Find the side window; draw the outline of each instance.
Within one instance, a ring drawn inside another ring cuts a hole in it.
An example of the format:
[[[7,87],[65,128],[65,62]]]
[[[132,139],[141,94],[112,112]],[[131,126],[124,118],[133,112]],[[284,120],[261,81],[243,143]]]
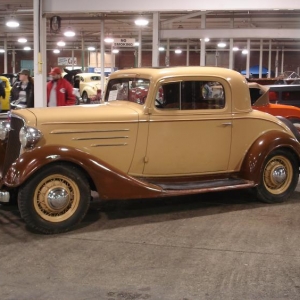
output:
[[[181,82],[162,84],[159,88],[156,98],[155,104],[157,108],[162,109],[198,110],[199,109],[221,109],[225,107],[225,103],[224,89],[220,82],[204,81],[183,81]]]

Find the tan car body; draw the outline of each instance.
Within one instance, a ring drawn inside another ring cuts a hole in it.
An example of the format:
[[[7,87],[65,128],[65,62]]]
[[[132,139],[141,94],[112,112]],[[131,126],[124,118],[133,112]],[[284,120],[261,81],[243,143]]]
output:
[[[1,189],[7,189],[21,187],[29,181],[34,174],[38,174],[46,167],[50,167],[58,163],[74,165],[82,171],[88,179],[91,188],[97,191],[101,199],[124,199],[157,197],[198,193],[210,191],[255,187],[261,183],[263,166],[266,159],[274,149],[282,149],[293,154],[299,165],[300,144],[288,126],[275,117],[252,109],[250,101],[249,87],[242,75],[228,69],[204,67],[180,67],[163,69],[146,68],[117,71],[110,76],[109,80],[132,77],[149,79],[150,83],[147,97],[144,104],[116,100],[94,105],[82,105],[74,107],[60,107],[27,109],[12,111],[12,126],[16,120],[23,120],[26,126],[37,128],[43,135],[35,146],[28,149],[21,149],[20,155],[7,161],[9,148],[5,149],[7,141],[3,142],[1,161],[2,170]],[[199,80],[218,81],[224,88],[226,99],[225,106],[221,109],[192,110],[160,109],[155,106],[155,99],[162,83],[186,80]]]

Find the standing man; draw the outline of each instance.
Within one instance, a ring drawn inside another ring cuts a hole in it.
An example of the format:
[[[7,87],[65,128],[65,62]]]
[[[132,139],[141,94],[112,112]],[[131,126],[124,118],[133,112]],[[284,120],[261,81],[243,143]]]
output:
[[[73,87],[66,79],[62,78],[62,72],[60,68],[56,67],[54,68],[53,68],[49,74],[52,76],[52,80],[47,83],[47,106],[49,107],[60,106],[75,105],[75,97],[73,93]]]

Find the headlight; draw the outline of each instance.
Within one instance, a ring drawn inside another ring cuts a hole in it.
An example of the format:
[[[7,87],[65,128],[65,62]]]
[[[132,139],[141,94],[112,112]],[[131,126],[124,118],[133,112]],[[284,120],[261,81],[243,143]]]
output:
[[[8,136],[8,134],[10,130],[10,122],[3,121],[1,122],[0,123],[0,138],[1,140],[5,140]]]
[[[19,139],[21,144],[23,148],[27,148],[32,147],[39,141],[42,136],[42,134],[38,129],[31,127],[25,127],[25,126],[21,128],[19,135]]]

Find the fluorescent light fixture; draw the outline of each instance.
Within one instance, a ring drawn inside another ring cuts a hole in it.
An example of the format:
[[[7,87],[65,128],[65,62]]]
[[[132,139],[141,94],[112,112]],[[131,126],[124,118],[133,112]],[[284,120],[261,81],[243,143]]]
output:
[[[19,22],[12,18],[6,22],[6,26],[14,28],[19,27],[20,23],[19,25]]]
[[[235,46],[235,47],[232,48],[233,51],[238,51],[239,49],[239,48]]]
[[[60,54],[60,50],[58,49],[54,49],[53,52],[54,53],[58,54],[59,52]]]
[[[65,36],[68,37],[74,37],[75,35],[75,33],[69,26],[66,31],[64,33]]]
[[[181,54],[182,52],[182,50],[180,49],[176,49],[175,52],[177,54]]]
[[[135,46],[139,46],[139,42],[135,42],[134,45]]]
[[[209,42],[210,40],[211,39],[207,37],[203,40],[206,42]]]
[[[216,45],[220,48],[225,48],[226,47],[226,43],[222,42],[221,42]]]
[[[119,49],[114,49],[113,48],[112,53],[116,54],[119,53]]]
[[[27,41],[27,39],[25,38],[19,38],[18,41],[20,43],[26,43]]]
[[[149,21],[147,19],[143,18],[139,18],[135,20],[135,24],[138,26],[144,26],[148,25]]]
[[[104,42],[109,43],[113,43],[114,39],[111,37],[106,37],[104,40]]]
[[[5,53],[5,50],[1,48],[0,49],[0,53]]]
[[[31,47],[27,46],[26,45],[23,49],[26,51],[32,50],[31,49]]]
[[[243,49],[242,52],[242,54],[248,54],[248,50],[247,49]]]
[[[89,50],[87,51],[95,51],[95,47],[91,46],[90,45],[87,49]]]
[[[158,50],[160,51],[164,51],[166,49],[164,47],[160,46]]]
[[[59,41],[58,43],[57,41],[57,46],[62,47],[63,47],[67,44],[63,41]]]

